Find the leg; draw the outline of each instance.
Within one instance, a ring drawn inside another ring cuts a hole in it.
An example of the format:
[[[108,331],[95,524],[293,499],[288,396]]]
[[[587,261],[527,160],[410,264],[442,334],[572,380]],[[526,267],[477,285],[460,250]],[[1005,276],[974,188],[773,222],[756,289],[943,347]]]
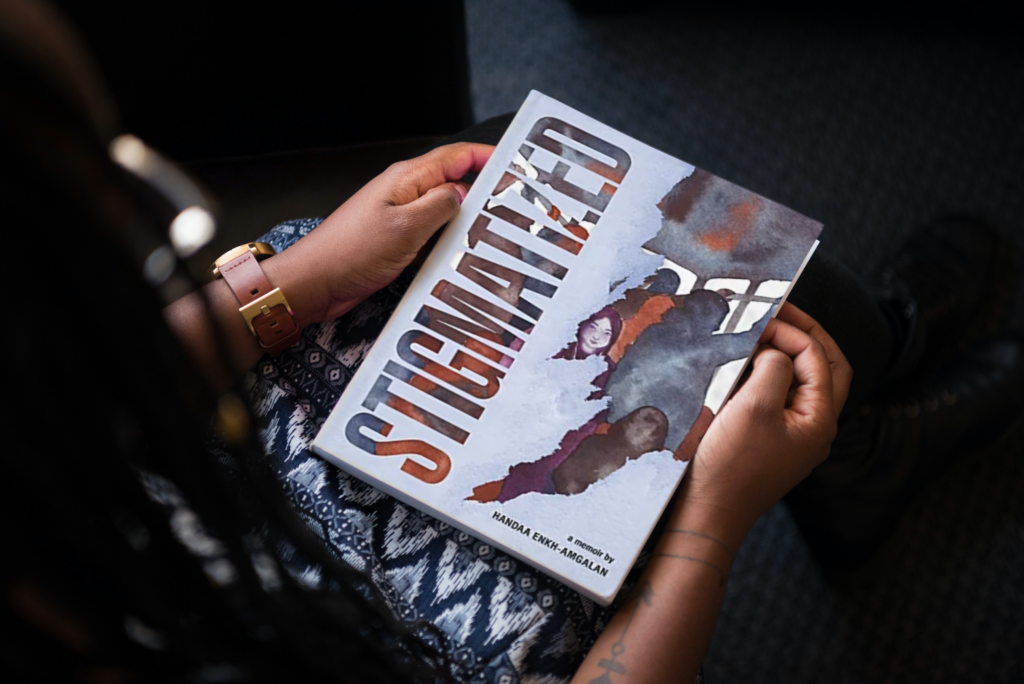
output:
[[[440,141],[430,148],[458,142],[469,142],[496,145],[504,134],[514,117],[516,113],[506,113],[483,121]]]
[[[995,230],[976,218],[946,217],[918,230],[882,273],[877,299],[855,286],[857,280],[838,265],[812,271],[812,261],[790,297],[830,331],[855,368],[854,386],[828,460],[784,498],[792,516],[826,573],[835,578],[866,576],[899,544],[890,542],[908,505],[930,482],[998,439],[1021,415],[1024,405],[1018,389],[1024,382],[1024,340],[1009,334],[972,346],[957,358],[948,355],[1001,323],[991,304],[1005,304],[1008,296],[1000,293],[1004,267],[1012,251]],[[863,356],[865,350],[887,348],[886,354]]]
[[[881,385],[892,359],[895,347],[893,329],[875,299],[853,273],[833,259],[818,251],[811,259],[790,295],[788,300],[814,318],[832,336],[855,372],[843,418],[858,407]]]

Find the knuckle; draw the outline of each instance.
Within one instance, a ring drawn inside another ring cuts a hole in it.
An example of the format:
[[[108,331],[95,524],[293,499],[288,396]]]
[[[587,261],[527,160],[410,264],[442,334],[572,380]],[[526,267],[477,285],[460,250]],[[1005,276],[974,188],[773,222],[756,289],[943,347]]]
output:
[[[386,169],[385,174],[393,179],[398,180],[406,178],[411,175],[414,163],[412,160],[402,160],[393,163]]]
[[[836,420],[829,420],[824,422],[822,433],[822,441],[827,445],[831,445],[838,433],[838,425]]]
[[[406,207],[402,206],[400,207],[394,207],[388,214],[387,222],[390,229],[397,232],[406,232],[414,228],[418,222],[418,218],[415,213],[410,211]]]
[[[770,364],[779,362],[779,357],[784,355],[780,350],[770,347],[762,347],[757,353],[754,360],[756,363]]]
[[[822,407],[816,412],[815,419],[809,423],[808,439],[812,442],[823,447],[831,445],[838,433],[838,424],[836,419],[829,410]]]
[[[804,427],[801,440],[804,445],[809,449],[818,450],[824,450],[829,449],[837,434],[838,430],[836,420],[820,416],[819,419],[813,421]]]
[[[821,359],[828,360],[828,356],[824,345],[819,341],[813,338],[811,338],[809,349],[813,355]]]
[[[831,445],[836,439],[836,437],[839,433],[839,425],[834,421],[828,421],[823,427],[821,431],[821,443],[825,445],[826,447]]]
[[[456,142],[434,148],[423,157],[432,161],[446,158],[447,157],[455,155],[468,146],[468,144],[464,142]]]
[[[792,359],[785,353],[777,349],[767,349],[761,353],[762,355],[762,363],[767,367],[773,367],[783,371],[792,371]]]
[[[844,358],[840,358],[831,363],[831,370],[834,383],[838,384],[843,383],[848,384],[852,381],[854,373],[853,369],[850,365]]]
[[[438,192],[442,192],[448,209],[453,213],[459,209],[460,205],[458,192],[450,185],[444,185],[438,189]]]
[[[766,424],[771,423],[777,416],[777,409],[763,395],[757,394],[750,398],[746,404],[746,412],[751,420],[757,423]]]
[[[850,364],[845,362],[845,358],[844,361],[841,365],[841,372],[843,380],[847,384],[851,383],[854,377],[854,370]]]

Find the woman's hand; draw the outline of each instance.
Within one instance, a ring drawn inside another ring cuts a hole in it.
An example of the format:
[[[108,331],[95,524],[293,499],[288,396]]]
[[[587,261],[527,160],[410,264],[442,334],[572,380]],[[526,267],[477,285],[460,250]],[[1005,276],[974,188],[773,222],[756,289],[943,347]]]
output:
[[[677,513],[693,520],[696,513],[735,549],[754,522],[826,458],[837,428],[837,418],[845,402],[853,371],[835,342],[815,320],[788,302],[762,333],[749,378],[721,410],[704,437],[691,464],[678,503]]]
[[[418,158],[394,164],[364,187],[335,211],[318,227],[287,250],[262,264],[270,280],[285,293],[295,313],[297,323],[301,326],[338,317],[374,292],[387,285],[411,263],[435,232],[454,217],[469,187],[458,180],[468,173],[480,171],[492,152],[493,146],[465,143],[458,143],[438,148]]]
[[[420,157],[392,165],[331,214],[322,224],[287,250],[261,263],[270,281],[285,294],[299,327],[338,317],[398,276],[417,256],[437,230],[453,218],[469,188],[459,180],[468,173],[480,171],[494,149],[487,145],[461,143],[440,147]],[[264,354],[239,314],[237,299],[222,279],[203,287],[214,322],[221,330],[226,345],[228,368],[217,351],[219,344],[201,295],[197,291],[165,307],[165,318],[215,389],[227,389]]]
[[[614,661],[617,682],[693,681],[711,638],[735,552],[757,518],[824,460],[836,430],[836,419],[846,399],[853,371],[833,340],[812,318],[787,303],[762,334],[749,379],[720,410],[696,452],[669,520],[633,596],[620,608],[574,677],[573,684],[607,679]]]

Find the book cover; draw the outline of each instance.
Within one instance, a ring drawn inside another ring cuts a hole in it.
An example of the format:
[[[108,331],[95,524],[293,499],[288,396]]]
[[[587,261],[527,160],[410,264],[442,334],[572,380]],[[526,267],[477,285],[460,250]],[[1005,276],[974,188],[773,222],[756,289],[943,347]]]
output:
[[[535,566],[603,605],[609,604],[684,474],[702,435],[738,379],[765,325],[780,305],[816,246],[821,224],[628,137],[538,92],[531,93],[313,443],[316,453],[384,491]]]

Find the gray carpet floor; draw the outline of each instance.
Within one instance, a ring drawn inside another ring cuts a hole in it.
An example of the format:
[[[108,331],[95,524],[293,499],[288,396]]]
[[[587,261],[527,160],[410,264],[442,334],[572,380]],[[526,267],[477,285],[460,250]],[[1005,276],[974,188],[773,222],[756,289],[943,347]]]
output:
[[[542,91],[645,142],[825,222],[822,248],[865,275],[886,260],[915,226],[947,211],[965,211],[987,216],[1024,243],[1024,60],[1019,52],[977,34],[962,39],[844,24],[704,14],[662,7],[624,14],[577,14],[564,2],[545,0],[467,0],[467,14],[474,112],[477,119],[517,109],[531,88]],[[778,506],[758,523],[737,558],[719,624],[705,664],[710,682],[1021,682],[1024,676],[1024,431],[1019,428],[986,453],[968,454],[911,507],[893,557],[872,586],[840,590],[827,585],[784,508]],[[1024,279],[1007,325],[1024,324]]]

